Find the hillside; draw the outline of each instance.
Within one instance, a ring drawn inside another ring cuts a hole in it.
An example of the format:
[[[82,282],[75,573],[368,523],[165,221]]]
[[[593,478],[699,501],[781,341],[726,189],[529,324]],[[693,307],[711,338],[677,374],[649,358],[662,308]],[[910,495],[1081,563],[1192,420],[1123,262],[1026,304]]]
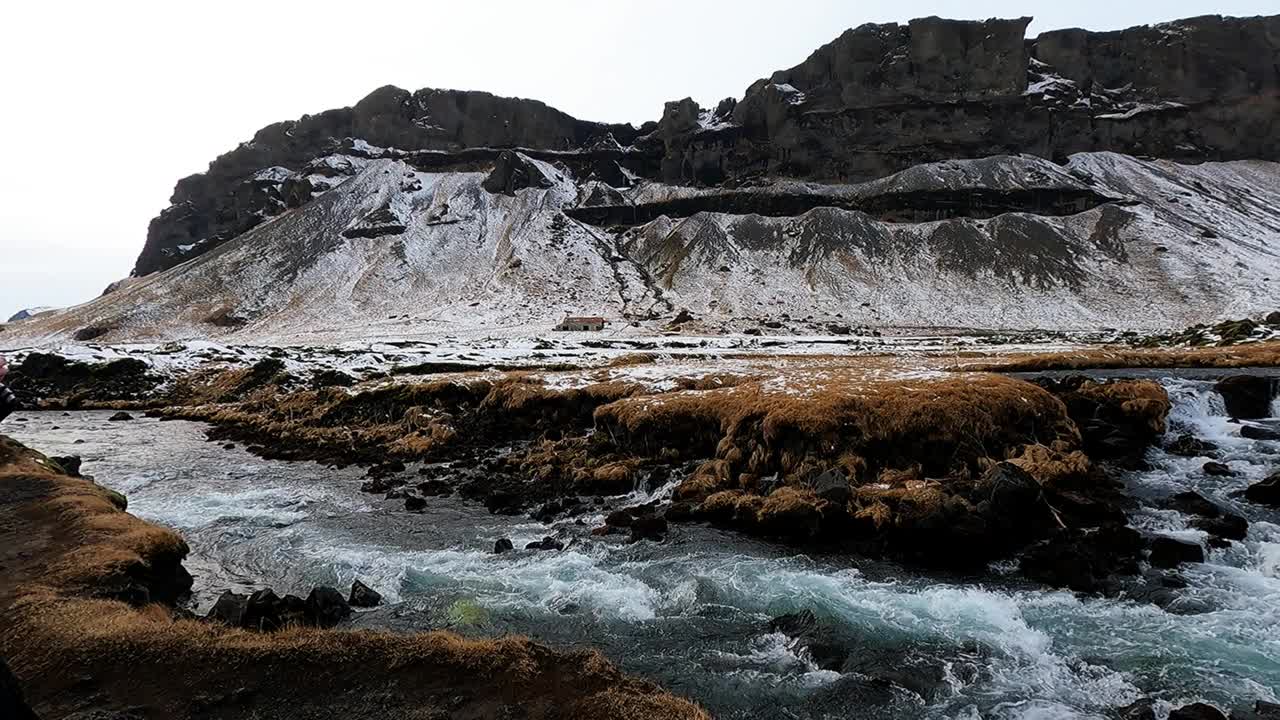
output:
[[[767,323],[806,333],[834,326],[1024,329],[1170,328],[1275,310],[1272,279],[1280,265],[1280,65],[1280,16],[1240,19],[1211,16],[1106,34],[1067,29],[1025,39],[1026,19],[977,22],[931,19],[851,29],[798,65],[752,84],[743,97],[705,111],[690,99],[668,103],[660,120],[640,127],[583,122],[537,102],[462,91],[380,89],[351,107],[273,125],[176,187],[172,205],[153,221],[133,276],[87,305],[4,327],[4,345],[67,339],[146,340],[212,336],[244,341],[330,341],[365,335],[540,333],[566,314],[598,314],[641,333],[663,329],[682,309],[694,316],[685,331],[738,332]]]

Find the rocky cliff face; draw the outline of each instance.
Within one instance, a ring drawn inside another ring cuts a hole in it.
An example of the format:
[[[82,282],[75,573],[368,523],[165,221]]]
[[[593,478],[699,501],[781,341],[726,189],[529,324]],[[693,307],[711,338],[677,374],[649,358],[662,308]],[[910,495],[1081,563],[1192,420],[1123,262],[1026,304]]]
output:
[[[849,30],[798,65],[751,84],[742,100],[727,99],[708,111],[689,99],[668,103],[659,121],[638,128],[581,121],[538,102],[464,91],[381,88],[354,105],[268,126],[248,142],[212,162],[209,171],[179,181],[170,206],[153,221],[133,274],[152,274],[199,255],[331,187],[349,171],[324,164],[340,147],[358,156],[365,145],[419,153],[416,167],[479,167],[497,160],[498,150],[514,148],[557,154],[580,175],[625,188],[636,178],[697,186],[737,185],[764,176],[835,182],[862,181],[940,159],[1026,153],[1061,161],[1072,153],[1104,150],[1185,161],[1280,158],[1280,17],[1232,18],[1209,16],[1109,33],[1064,29],[1025,39],[1028,18],[976,22],[925,18],[904,24],[866,25]]]

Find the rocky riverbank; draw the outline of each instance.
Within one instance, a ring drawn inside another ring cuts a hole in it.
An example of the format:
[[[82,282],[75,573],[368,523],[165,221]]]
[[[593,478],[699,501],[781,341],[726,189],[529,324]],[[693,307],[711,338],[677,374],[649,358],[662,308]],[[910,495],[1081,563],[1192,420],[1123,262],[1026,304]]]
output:
[[[0,440],[0,652],[30,705],[46,719],[92,710],[113,717],[198,717],[262,715],[290,718],[342,715],[371,718],[436,717],[462,718],[505,717],[511,712],[530,718],[705,718],[703,711],[648,684],[624,676],[595,652],[558,652],[521,638],[470,641],[449,633],[400,634],[295,628],[266,634],[192,619],[174,607],[192,582],[181,563],[189,550],[180,536],[126,514],[103,487],[65,474],[59,465],[5,437]],[[0,707],[19,707],[7,672],[0,679]]]

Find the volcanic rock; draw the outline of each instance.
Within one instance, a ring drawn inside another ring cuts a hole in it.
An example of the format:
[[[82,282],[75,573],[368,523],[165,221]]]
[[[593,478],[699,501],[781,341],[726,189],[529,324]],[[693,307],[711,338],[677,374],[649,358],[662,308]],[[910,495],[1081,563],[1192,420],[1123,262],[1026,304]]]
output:
[[[358,579],[353,582],[348,600],[348,604],[353,607],[360,608],[368,608],[375,607],[383,602],[381,594],[373,590]]]
[[[1275,472],[1265,479],[1251,485],[1244,491],[1244,497],[1251,502],[1280,508],[1280,472]]]
[[[1276,383],[1273,378],[1254,375],[1239,375],[1225,378],[1215,384],[1215,389],[1223,398],[1229,416],[1242,419],[1257,419],[1270,416],[1271,403],[1275,395]]]
[[[1184,541],[1173,538],[1161,536],[1151,540],[1149,561],[1154,567],[1167,568],[1173,568],[1184,562],[1197,563],[1202,563],[1205,559],[1203,548],[1197,543]]]

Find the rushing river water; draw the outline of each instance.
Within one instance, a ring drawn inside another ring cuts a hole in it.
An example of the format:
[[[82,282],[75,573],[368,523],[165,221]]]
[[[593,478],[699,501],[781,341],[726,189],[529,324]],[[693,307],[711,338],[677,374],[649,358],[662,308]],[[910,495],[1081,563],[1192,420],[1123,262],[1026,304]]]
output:
[[[473,634],[522,633],[554,645],[597,647],[623,668],[701,702],[719,718],[935,717],[940,718],[1091,718],[1149,695],[1174,705],[1201,699],[1229,708],[1278,699],[1280,670],[1280,515],[1232,496],[1280,467],[1280,444],[1243,439],[1206,381],[1165,379],[1174,403],[1170,433],[1191,432],[1218,445],[1237,477],[1207,477],[1200,460],[1151,451],[1152,470],[1129,476],[1130,491],[1145,501],[1131,519],[1141,529],[1202,541],[1186,516],[1156,507],[1170,494],[1191,489],[1250,519],[1248,539],[1208,553],[1208,562],[1181,568],[1190,586],[1181,592],[1177,613],[1134,602],[1080,597],[1019,582],[998,567],[980,578],[929,576],[890,564],[848,558],[797,555],[790,549],[701,526],[677,525],[666,542],[623,545],[586,536],[600,518],[550,527],[529,520],[489,515],[482,506],[453,498],[432,500],[425,514],[406,514],[400,502],[360,493],[361,470],[272,461],[205,441],[202,425],[184,422],[107,422],[110,412],[30,413],[4,430],[47,454],[81,454],[85,472],[128,496],[132,513],[182,531],[194,551],[187,565],[196,577],[196,602],[205,610],[222,590],[263,587],[303,594],[316,583],[346,587],[356,576],[385,595],[386,606],[358,614],[355,625],[405,630],[447,627]],[[871,671],[876,665],[933,677],[926,700],[910,692],[879,690],[859,675],[822,671],[766,627],[771,616],[813,609],[832,635]],[[510,537],[517,546],[556,532],[575,539],[563,552],[491,553],[495,538]]]

